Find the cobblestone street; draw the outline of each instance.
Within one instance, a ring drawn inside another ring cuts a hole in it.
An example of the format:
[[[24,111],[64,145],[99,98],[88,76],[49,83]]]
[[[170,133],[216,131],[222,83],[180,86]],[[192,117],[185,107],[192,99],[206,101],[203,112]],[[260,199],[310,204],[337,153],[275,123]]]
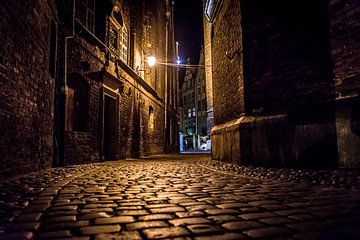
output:
[[[171,239],[335,239],[360,239],[360,178],[357,170],[309,171],[305,170],[273,169],[239,167],[210,160],[208,155],[165,155],[144,159],[132,159],[51,169],[0,181],[0,239]]]

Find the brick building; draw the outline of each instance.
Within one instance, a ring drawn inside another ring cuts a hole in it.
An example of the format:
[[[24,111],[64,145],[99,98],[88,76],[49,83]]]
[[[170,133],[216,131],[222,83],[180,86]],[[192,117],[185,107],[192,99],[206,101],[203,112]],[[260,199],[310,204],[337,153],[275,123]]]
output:
[[[178,127],[177,70],[158,63],[150,69],[146,57],[155,56],[158,62],[175,62],[175,50],[172,2],[167,0],[127,0],[111,1],[87,0],[55,1],[28,1],[22,4],[10,0],[0,3],[1,19],[0,27],[1,31],[0,41],[3,46],[0,53],[1,89],[0,109],[1,125],[1,149],[0,172],[26,171],[66,164],[118,159],[173,151],[178,149]]]
[[[198,150],[207,150],[205,149],[201,149],[201,146],[206,143],[208,137],[207,130],[207,102],[205,74],[204,63],[204,50],[201,48],[199,62],[197,65],[191,65],[190,59],[188,59],[181,91],[182,101],[182,109],[183,113],[182,118],[182,125],[184,146],[185,150],[197,149]]]
[[[189,150],[197,148],[196,139],[196,110],[195,91],[196,69],[190,67],[185,69],[185,73],[184,80],[182,84],[182,108],[183,112],[182,119],[182,126],[184,146],[184,150]],[[188,59],[186,64],[190,64],[190,59]]]
[[[204,23],[206,63],[212,62],[212,68],[206,72],[207,81],[211,81],[213,86],[214,127],[211,133],[213,158],[237,162],[243,164],[312,167],[359,166],[360,142],[359,128],[360,50],[360,29],[359,24],[360,2],[343,0],[295,1],[232,1],[204,1],[204,12],[207,19]]]
[[[13,170],[20,168],[25,172],[31,171],[44,167],[50,167],[52,163],[53,144],[54,86],[55,82],[54,71],[54,47],[51,34],[56,30],[54,21],[57,17],[54,4],[49,1],[6,1],[0,1],[0,119],[0,175],[4,175]]]
[[[205,150],[204,145],[208,139],[207,128],[208,113],[207,112],[207,96],[205,76],[205,70],[204,66],[205,62],[204,55],[204,50],[205,49],[201,48],[199,61],[197,71],[195,83],[196,105],[196,123],[197,127],[196,132],[198,136],[197,141],[198,141],[197,145],[200,150]],[[204,148],[201,149],[202,145]]]

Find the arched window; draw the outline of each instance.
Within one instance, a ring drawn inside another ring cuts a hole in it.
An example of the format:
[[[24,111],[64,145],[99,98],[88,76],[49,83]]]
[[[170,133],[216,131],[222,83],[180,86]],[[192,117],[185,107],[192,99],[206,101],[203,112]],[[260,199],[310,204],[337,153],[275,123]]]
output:
[[[116,5],[113,9],[110,17],[111,21],[109,32],[109,44],[112,49],[117,53],[122,61],[127,64],[128,60],[128,31],[126,26],[124,23],[122,14],[120,6]]]
[[[123,25],[123,21],[122,12],[121,14],[120,6],[116,6],[118,5],[114,6],[112,11],[111,16],[112,20],[118,29],[120,29]]]

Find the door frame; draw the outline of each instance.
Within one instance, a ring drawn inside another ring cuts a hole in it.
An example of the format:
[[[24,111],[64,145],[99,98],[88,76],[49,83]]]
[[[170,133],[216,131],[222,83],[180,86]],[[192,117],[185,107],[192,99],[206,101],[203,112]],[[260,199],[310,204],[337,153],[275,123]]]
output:
[[[105,86],[103,86],[102,103],[102,121],[101,134],[102,138],[101,143],[101,152],[102,160],[104,161],[108,160],[105,157],[105,150],[104,146],[105,140],[105,97],[109,97],[115,100],[116,104],[116,110],[115,117],[116,117],[115,121],[116,129],[115,127],[116,141],[116,152],[115,157],[117,157],[119,153],[119,146],[118,142],[119,134],[119,118],[120,120],[119,111],[119,105],[120,105],[119,101],[120,97],[118,93],[109,88]]]

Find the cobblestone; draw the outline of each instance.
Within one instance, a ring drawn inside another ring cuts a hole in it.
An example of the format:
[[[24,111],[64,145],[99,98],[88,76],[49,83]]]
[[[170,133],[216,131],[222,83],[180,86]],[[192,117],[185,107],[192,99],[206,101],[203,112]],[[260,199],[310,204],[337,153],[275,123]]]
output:
[[[162,239],[166,238],[183,239],[320,239],[358,239],[360,235],[359,224],[360,205],[359,178],[355,176],[356,170],[320,170],[271,169],[234,166],[209,160],[203,156],[166,155],[143,160],[126,160],[73,166],[48,170],[0,180],[0,239]],[[343,184],[336,184],[336,178],[344,177]],[[333,178],[335,182],[327,181]]]

